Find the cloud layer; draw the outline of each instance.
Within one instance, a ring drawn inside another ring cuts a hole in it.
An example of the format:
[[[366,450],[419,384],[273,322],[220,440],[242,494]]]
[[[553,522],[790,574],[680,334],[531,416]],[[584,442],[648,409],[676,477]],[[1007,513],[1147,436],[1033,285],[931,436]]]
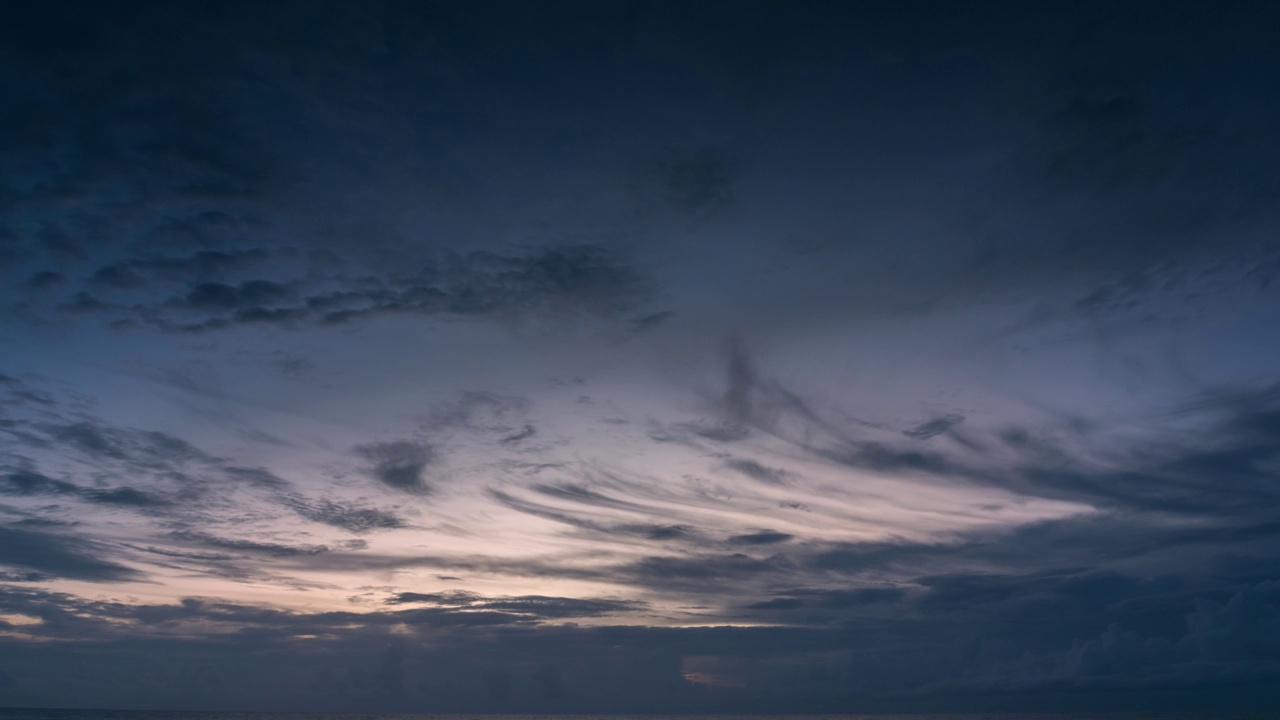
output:
[[[76,2],[0,9],[0,577],[0,705],[380,712],[792,712],[1275,708],[1280,686],[1280,370],[1275,133],[1280,107],[1269,82],[1280,18],[1273,8],[1174,3],[1155,12],[1121,7],[957,7],[579,3],[105,5]]]

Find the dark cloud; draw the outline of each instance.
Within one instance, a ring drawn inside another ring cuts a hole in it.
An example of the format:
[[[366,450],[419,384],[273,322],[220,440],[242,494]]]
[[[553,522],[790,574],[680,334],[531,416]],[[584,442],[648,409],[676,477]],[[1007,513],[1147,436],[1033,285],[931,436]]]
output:
[[[803,600],[796,598],[775,598],[746,605],[744,609],[759,610],[790,610],[803,607],[805,603]]]
[[[698,540],[703,536],[696,529],[686,525],[679,525],[644,523],[624,523],[601,521],[589,512],[562,510],[543,504],[527,500],[499,490],[491,489],[488,494],[503,506],[526,514],[564,524],[601,537],[618,536],[659,541],[684,540]],[[578,487],[535,486],[534,490],[543,494],[570,500],[588,507],[640,507],[627,503],[618,503]]]
[[[28,306],[92,313],[113,326],[192,332],[251,325],[335,324],[390,314],[505,320],[580,313],[625,321],[642,312],[650,290],[643,272],[608,247],[588,242],[469,251],[438,243],[406,262],[371,221],[377,209],[357,209],[308,194],[324,185],[315,181],[364,153],[352,145],[344,115],[353,112],[377,119],[395,107],[343,102],[325,82],[355,71],[367,101],[391,88],[367,75],[371,68],[285,41],[285,35],[258,33],[263,18],[245,8],[214,15],[193,6],[198,23],[150,11],[102,16],[96,8],[81,8],[69,14],[93,18],[85,28],[58,16],[15,18],[11,22],[39,28],[51,38],[35,44],[14,40],[4,81],[8,141],[1,148],[0,193],[9,217],[25,218],[0,225],[7,264],[24,279]],[[393,92],[415,108],[435,106],[444,92],[467,105],[466,99],[440,86],[405,94]],[[320,161],[303,137],[329,145],[319,174],[296,172],[306,157]],[[128,74],[134,78],[129,96],[101,97],[99,89]],[[406,26],[435,26],[434,10],[407,11]],[[298,59],[294,52],[309,56],[307,80],[281,69]],[[418,58],[392,73],[414,75],[424,69]],[[267,87],[308,88],[289,99]],[[72,47],[54,39],[74,36],[85,41]],[[389,151],[407,138],[375,142]],[[162,38],[184,34],[189,42],[175,45]],[[431,153],[435,144],[418,139],[418,151]],[[394,174],[416,171],[396,161]],[[350,29],[332,25],[330,31],[346,36]],[[231,42],[247,52],[223,52]]]
[[[110,555],[97,543],[80,537],[19,529],[11,527],[0,527],[0,563],[53,576],[97,582],[114,582],[141,579],[141,573],[108,559]]]
[[[1268,501],[1251,507],[1233,497],[1237,491],[1267,493],[1269,470],[1255,462],[1270,457],[1272,390],[1212,398],[1190,410],[1203,422],[1191,441],[1176,430],[1166,441],[1140,441],[1125,451],[1109,451],[1109,467],[1095,478],[1091,473],[1048,476],[1042,468],[1060,465],[1082,468],[1090,465],[1073,450],[1008,433],[980,441],[977,446],[1016,448],[1015,464],[1003,470],[969,464],[970,445],[956,445],[936,454],[937,461],[923,462],[910,450],[888,452],[884,443],[871,448],[849,440],[844,455],[828,455],[856,467],[908,467],[952,481],[1009,484],[1016,479],[1018,492],[1086,500],[1109,511],[1025,525],[1010,531],[969,533],[947,542],[814,543],[771,545],[769,557],[715,556],[654,557],[616,567],[603,576],[651,588],[683,592],[711,587],[741,587],[815,573],[862,577],[891,572],[901,577],[903,586],[862,591],[792,591],[784,596],[802,602],[770,604],[774,612],[789,610],[829,614],[905,598],[905,587],[928,588],[915,608],[982,613],[999,605],[999,595],[978,595],[976,604],[968,605],[958,589],[1003,588],[1014,597],[1026,597],[1029,617],[1043,618],[1049,598],[1059,596],[1078,613],[1085,607],[1068,593],[1081,593],[1093,603],[1075,633],[1104,620],[1146,621],[1106,614],[1124,598],[1151,595],[1154,589],[1112,573],[1084,574],[1079,568],[1105,563],[1159,564],[1192,546],[1212,557],[1232,557],[1233,576],[1250,583],[1266,579],[1276,566],[1266,560],[1280,541]],[[541,486],[540,493],[594,507],[634,510],[642,505],[603,495],[587,486]],[[597,532],[618,532],[622,529],[503,495],[514,508]],[[1010,569],[1003,575],[962,574],[952,579],[934,575],[933,567],[994,565]],[[1141,495],[1120,494],[1128,482],[1165,488],[1167,495],[1146,502]],[[1185,489],[1196,491],[1200,507],[1169,502]],[[1030,568],[1066,568],[1018,586]],[[581,577],[567,569],[531,566],[527,571]],[[1190,525],[1169,522],[1170,510],[1194,518]],[[1214,491],[1224,479],[1244,484],[1237,490]],[[1013,613],[1006,608],[999,617],[1007,621]],[[1054,641],[1069,644],[1072,638],[1058,636]],[[1054,482],[1032,490],[1031,483]],[[805,623],[820,619],[811,613]]]
[[[502,438],[500,442],[504,444],[514,444],[531,437],[536,434],[536,428],[530,424],[526,424],[523,429],[519,432]]]
[[[32,583],[41,582],[45,582],[51,579],[51,576],[36,572],[0,572],[0,582],[9,583],[20,583],[27,582]]]
[[[277,353],[267,364],[277,370],[282,377],[293,379],[301,378],[313,369],[314,363],[303,357],[286,353]]]
[[[626,526],[618,529],[625,530],[632,530],[651,540],[672,540],[696,537],[697,533],[691,527],[679,525],[638,525],[636,526]]]
[[[133,549],[169,558],[188,560],[218,562],[234,560],[236,556],[223,553],[216,553],[167,549],[153,546],[137,546],[129,545]]]
[[[112,459],[123,459],[125,455],[114,440],[108,437],[92,424],[88,423],[77,423],[79,424],[51,428],[51,434],[54,440],[69,444],[75,449],[87,455]]]
[[[655,329],[667,322],[677,314],[673,311],[660,311],[632,319],[631,325],[633,329],[639,332],[643,332]]]
[[[1224,517],[1254,515],[1257,509],[1270,505],[1275,492],[1271,464],[1278,454],[1277,395],[1273,387],[1243,396],[1233,393],[1202,415],[1204,422],[1194,432],[1145,447],[1135,447],[1119,457],[1107,458],[1112,467],[1091,467],[1045,438],[1023,430],[1006,431],[1001,438],[1005,446],[1019,453],[1023,459],[1021,471],[988,479],[1033,494],[1079,500],[1110,507]]]
[[[0,418],[0,437],[6,438],[8,454],[0,471],[0,494],[33,497],[60,497],[86,503],[132,509],[149,517],[180,517],[195,522],[222,502],[213,489],[226,490],[229,482],[263,490],[280,491],[288,483],[265,469],[240,467],[212,455],[171,433],[125,427],[101,420],[83,410],[78,399],[36,390],[33,386],[16,380],[6,384],[10,422]],[[58,472],[41,471],[55,466]]]
[[[641,586],[671,590],[705,591],[717,586],[722,587],[745,580],[769,576],[777,577],[786,575],[792,564],[791,558],[777,555],[760,559],[744,553],[674,556],[652,556],[619,566],[615,571],[619,577]]]
[[[419,271],[386,275],[374,272],[353,276],[348,268],[338,272],[313,267],[294,251],[280,257],[261,251],[237,251],[234,262],[204,253],[188,258],[160,258],[117,263],[96,271],[80,290],[70,294],[64,310],[98,314],[117,324],[122,322],[176,332],[202,332],[249,324],[299,325],[306,324],[334,325],[393,313],[452,319],[517,320],[539,314],[585,313],[607,319],[621,319],[642,309],[651,292],[642,272],[597,246],[565,246],[505,255],[479,251],[466,254],[448,254],[435,261],[422,261]],[[270,272],[282,263],[296,266],[293,279],[285,280],[251,274]],[[114,297],[126,290],[147,294],[131,299]],[[224,277],[226,281],[200,281],[209,277]]]
[[[785,542],[795,537],[792,535],[771,530],[763,530],[757,532],[746,534],[731,536],[728,540],[729,544],[744,545],[770,545]]]
[[[863,588],[824,590],[819,589],[799,590],[791,590],[788,594],[800,596],[821,607],[834,608],[843,608],[858,607],[880,603],[890,603],[902,600],[907,592],[901,588],[883,587],[867,587]]]
[[[925,440],[943,434],[964,421],[964,416],[956,414],[949,414],[926,422],[904,431],[904,435],[916,439]]]
[[[461,394],[455,401],[444,403],[432,409],[427,422],[429,428],[437,431],[459,429],[483,432],[511,433],[510,419],[527,409],[529,403],[523,398],[482,391],[468,391]]]
[[[153,471],[167,469],[191,462],[214,462],[212,458],[182,439],[160,431],[138,430],[109,426],[94,420],[82,420],[72,423],[43,423],[38,429],[46,435],[44,442],[65,452],[72,451],[80,454],[90,460],[100,462],[123,462],[132,467]]]
[[[260,468],[254,468],[230,466],[223,468],[223,472],[235,480],[245,482],[255,486],[267,489],[280,489],[288,486],[287,482],[270,471]]]
[[[621,510],[642,511],[649,509],[645,504],[631,500],[614,497],[599,491],[589,483],[563,482],[541,483],[533,485],[531,489],[538,493],[552,498],[566,500],[582,505]]]
[[[736,458],[726,461],[725,466],[751,478],[772,484],[785,484],[788,473],[783,470],[765,466],[753,460]]]
[[[147,508],[165,507],[171,504],[167,499],[130,487],[120,487],[109,489],[86,488],[63,481],[55,480],[33,472],[19,471],[0,477],[0,494],[23,496],[64,496],[77,498],[89,503]]]
[[[234,538],[227,538],[197,531],[184,530],[171,533],[169,537],[180,542],[200,546],[218,548],[253,554],[263,554],[273,557],[284,557],[305,556],[328,552],[329,547],[321,545],[291,545],[280,543]]]
[[[378,509],[345,505],[328,500],[308,501],[298,498],[292,498],[284,502],[301,516],[314,522],[341,528],[353,533],[363,533],[381,529],[390,529],[406,527],[406,522],[394,513]]]
[[[464,591],[453,591],[444,593],[424,593],[404,592],[398,593],[387,600],[387,604],[425,604],[469,610],[494,610],[550,619],[596,616],[639,611],[648,608],[644,602],[590,598],[569,598],[538,596],[515,596],[487,597]]]
[[[423,493],[430,492],[431,487],[424,478],[424,473],[435,457],[435,452],[430,446],[417,442],[402,440],[362,445],[356,448],[358,454],[373,463],[372,472],[375,478],[389,487],[406,492]]]
[[[33,274],[26,280],[25,287],[35,291],[44,291],[57,287],[67,280],[61,273],[50,271],[41,271]]]
[[[749,435],[749,431],[743,426],[733,423],[721,423],[713,425],[707,425],[685,426],[692,432],[702,438],[719,442],[732,442],[746,439]]]
[[[650,433],[650,438],[657,442],[678,442],[686,444],[696,443],[699,439],[722,443],[739,442],[750,437],[749,427],[733,422],[715,422],[699,421],[655,427]]]
[[[421,593],[407,592],[397,593],[386,601],[389,604],[424,603],[447,606],[468,606],[484,600],[483,596],[468,591],[452,591],[439,593]]]
[[[828,713],[928,711],[1275,708],[1280,696],[1280,394],[1273,381],[1280,101],[1272,88],[1280,14],[1264,3],[922,5],[734,3],[370,3],[12,3],[0,8],[0,327],[10,371],[0,381],[0,705],[402,713]],[[723,386],[676,410],[694,421],[641,421],[671,386],[696,385],[706,342],[735,330],[721,348]],[[472,543],[488,514],[522,513],[538,541],[488,554]],[[351,598],[345,611],[291,610],[211,597],[174,600],[188,581],[238,596],[284,586],[281,604],[313,609]],[[134,395],[141,382],[195,356],[224,374],[226,389],[178,377]],[[575,598],[442,589],[473,587],[612,587]],[[65,581],[129,583],[90,597],[49,591]],[[421,389],[431,411],[384,402],[387,387]],[[362,486],[326,456],[335,447],[369,477]],[[460,391],[476,381],[529,396]],[[238,420],[240,413],[274,424],[270,436]],[[431,494],[431,516],[417,527],[416,503]]]
[[[735,336],[727,339],[722,348],[726,373],[726,386],[721,399],[727,413],[737,424],[749,426],[753,422],[751,395],[753,389],[757,382],[755,369],[749,355],[740,338]]]
[[[16,495],[46,495],[77,494],[81,488],[65,482],[52,479],[33,472],[20,471],[10,473],[1,480],[5,494]]]
[[[140,660],[168,645],[167,662],[154,665],[162,688],[176,686],[203,705],[225,697],[226,687],[233,686],[250,696],[308,696],[320,691],[329,710],[410,701],[417,706],[425,696],[447,699],[437,709],[477,706],[498,709],[489,695],[493,682],[481,680],[486,673],[506,677],[506,698],[546,697],[547,666],[559,667],[563,699],[585,708],[616,702],[620,690],[626,699],[643,696],[636,687],[628,690],[622,678],[645,684],[647,693],[662,689],[684,693],[677,663],[653,659],[679,657],[669,640],[626,629],[595,631],[576,628],[530,628],[526,616],[489,612],[426,608],[391,612],[296,614],[194,597],[175,604],[134,606],[106,601],[85,601],[59,594],[30,592],[6,596],[0,610],[41,618],[41,624],[26,627],[50,638],[94,638],[94,643],[74,643],[82,679],[75,699],[120,691],[119,659]],[[48,668],[67,658],[68,644],[61,653],[27,655],[20,686],[27,699],[39,698],[52,689],[43,682]],[[190,627],[204,627],[225,632],[225,649],[192,640]],[[195,661],[203,679],[217,678],[217,683],[190,684],[181,667]],[[429,628],[437,640],[431,646],[406,641],[406,627],[411,634]],[[481,637],[494,651],[478,655],[458,651]],[[125,624],[146,629],[144,634],[122,635],[117,628]],[[0,650],[0,662],[16,659],[7,643]],[[402,687],[403,697],[393,699],[385,692],[389,685]],[[396,663],[386,663],[388,647],[399,647]],[[536,647],[549,640],[555,648],[579,647],[569,651]],[[431,678],[427,688],[409,678]],[[452,696],[436,691],[454,685]],[[171,700],[163,688],[159,703]],[[618,645],[630,651],[619,656]]]
[[[109,490],[93,490],[87,491],[81,496],[93,503],[141,507],[168,506],[169,502],[148,493],[130,487],[122,487]]]
[[[985,438],[969,432],[965,444],[926,450],[885,437],[877,437],[859,425],[825,417],[790,389],[759,377],[745,348],[736,339],[727,345],[725,370],[728,389],[720,400],[725,412],[812,455],[851,468],[997,486],[1026,495],[1073,501],[1135,512],[1171,512],[1218,517],[1251,515],[1253,510],[1272,505],[1275,485],[1271,465],[1280,447],[1280,423],[1276,423],[1280,398],[1274,387],[1212,395],[1185,411],[1196,414],[1200,425],[1193,431],[1172,431],[1169,437],[1091,456],[1060,439],[1079,435],[1070,429],[1006,427]],[[732,460],[728,466],[757,479],[777,480],[744,460]],[[929,438],[952,429],[958,421],[944,419],[947,426],[927,424]],[[906,433],[913,440],[925,439],[918,429]]]
[[[452,682],[474,675],[470,663],[527,679],[508,688],[515,699],[537,690],[531,675],[550,661],[561,668],[566,697],[583,709],[637,707],[629,692],[657,692],[678,707],[743,711],[751,704],[778,702],[777,707],[871,710],[876,698],[895,704],[914,697],[924,708],[949,707],[964,693],[1097,686],[1146,689],[1196,682],[1217,702],[1212,683],[1228,682],[1232,692],[1260,692],[1274,685],[1274,649],[1270,634],[1240,634],[1241,622],[1274,621],[1275,587],[1263,583],[1212,600],[1164,595],[1171,606],[1189,609],[1172,624],[1167,637],[1106,625],[1074,644],[1046,643],[1042,653],[1027,657],[1024,644],[1010,647],[979,616],[962,610],[945,625],[927,616],[876,617],[841,630],[776,627],[689,628],[533,626],[530,621],[644,609],[571,599],[538,597],[492,598],[468,592],[400,594],[389,599],[390,605],[419,604],[429,607],[395,611],[296,613],[208,599],[189,599],[174,605],[133,605],[34,591],[8,593],[0,610],[43,620],[22,629],[47,637],[93,639],[89,644],[58,643],[59,653],[46,659],[39,648],[25,647],[28,669],[54,657],[77,658],[87,679],[102,677],[108,666],[94,659],[91,648],[110,648],[105,658],[145,652],[164,642],[174,652],[190,652],[226,675],[260,657],[244,650],[254,646],[270,653],[270,661],[252,667],[239,682],[247,688],[268,672],[274,686],[293,681],[284,669],[321,665],[321,658],[351,658],[355,668],[383,652],[389,639],[430,629],[432,642],[405,645],[420,649],[404,656],[405,672],[451,673],[450,666],[469,664]],[[889,588],[861,588],[848,591],[796,590],[794,596],[756,603],[754,611],[771,614],[802,611],[809,604],[848,608],[902,605],[902,594]],[[443,703],[433,689],[406,685],[420,708],[491,707],[474,695]],[[1071,597],[1088,598],[1087,586],[1072,592],[1070,574],[1033,580],[1019,596],[1034,604],[1045,587],[1062,587]],[[641,658],[656,652],[670,659],[663,672],[637,674],[632,664],[611,665],[618,658]],[[697,668],[714,669],[721,692],[690,695],[696,684],[680,676]],[[203,627],[232,643],[223,662],[210,646],[191,637],[191,627]],[[1043,615],[1015,612],[1007,632],[1014,635],[1043,622]],[[619,684],[612,703],[592,701],[601,683]],[[143,631],[122,636],[122,620]],[[488,604],[509,605],[511,611],[485,610]],[[1140,593],[1162,592],[1159,585],[1146,585]],[[1115,605],[1109,599],[1090,607]],[[1031,708],[1045,699],[1027,699]],[[523,658],[537,659],[525,668]]]
[[[260,309],[265,305],[272,305],[293,300],[292,293],[285,285],[264,280],[255,280],[241,283],[235,286],[219,283],[202,283],[195,286],[186,294],[182,301],[186,307],[196,310],[221,311],[241,309],[252,313],[254,308]]]

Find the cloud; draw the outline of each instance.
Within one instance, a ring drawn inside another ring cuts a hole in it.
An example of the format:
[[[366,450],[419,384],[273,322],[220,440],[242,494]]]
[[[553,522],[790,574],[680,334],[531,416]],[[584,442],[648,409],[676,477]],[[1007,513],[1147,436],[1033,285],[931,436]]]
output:
[[[757,532],[732,536],[728,540],[729,544],[744,545],[770,545],[785,542],[795,537],[792,535],[771,530],[765,530]]]
[[[679,653],[671,640],[639,629],[588,630],[574,627],[536,626],[527,615],[489,611],[428,608],[375,612],[292,613],[209,598],[188,598],[173,604],[132,605],[108,601],[89,601],[62,594],[35,591],[7,594],[0,602],[0,614],[17,613],[42,620],[24,627],[46,638],[94,640],[66,643],[54,653],[32,646],[16,680],[24,701],[50,693],[48,670],[74,658],[83,678],[74,689],[73,701],[111,695],[126,685],[120,662],[141,660],[168,645],[166,662],[155,666],[161,694],[156,702],[170,702],[169,689],[176,687],[200,704],[235,698],[323,696],[324,707],[348,709],[360,704],[390,709],[407,700],[418,707],[424,698],[446,699],[435,708],[495,707],[485,674],[506,677],[507,699],[546,698],[547,667],[557,667],[562,693],[559,699],[580,707],[604,706],[663,689],[683,693],[678,667],[654,658]],[[14,645],[0,642],[0,660],[7,668],[16,657]],[[193,686],[182,667],[195,662],[202,682]],[[438,691],[437,685],[456,687],[453,701]],[[385,693],[388,686],[400,686],[404,695],[394,698]],[[466,650],[477,639],[492,650]],[[386,663],[388,646],[397,649],[394,663]],[[209,631],[221,637],[221,643],[207,644]],[[435,639],[432,643],[412,642],[427,633]],[[426,688],[412,677],[431,679]],[[633,685],[644,683],[644,694]]]
[[[773,581],[786,576],[793,566],[791,559],[782,554],[761,558],[742,553],[674,556],[651,556],[617,566],[613,572],[635,585],[666,590],[701,592],[717,587],[724,588],[734,586],[745,580],[768,577]]]
[[[253,554],[264,554],[273,557],[288,557],[313,555],[329,552],[329,547],[322,545],[289,545],[280,543],[221,537],[199,531],[181,530],[170,533],[169,537],[180,542],[201,546],[218,548]]]
[[[964,416],[956,414],[949,414],[931,420],[907,430],[902,434],[915,439],[926,440],[947,432],[964,421]]]
[[[698,534],[694,529],[683,525],[652,525],[643,524],[631,526],[622,526],[615,529],[625,531],[632,531],[650,540],[670,540],[696,538]]]
[[[266,469],[239,466],[209,454],[189,442],[170,433],[120,426],[103,420],[85,411],[77,398],[39,391],[29,384],[14,380],[2,384],[4,392],[0,404],[0,436],[7,438],[9,454],[0,465],[0,494],[16,497],[60,497],[85,503],[131,509],[152,517],[180,518],[185,522],[200,521],[226,501],[213,491],[233,492],[236,486],[278,492],[289,484]]]
[[[1170,428],[1161,439],[1135,440],[1126,448],[1082,447],[1080,434],[1069,428],[1036,428],[1009,426],[982,434],[967,432],[964,444],[925,448],[825,415],[779,383],[761,378],[741,340],[732,339],[725,344],[725,392],[717,401],[725,414],[785,442],[806,455],[853,469],[934,479],[939,482],[995,486],[1026,496],[1078,502],[1098,507],[1136,512],[1170,512],[1218,517],[1250,515],[1275,499],[1272,464],[1280,454],[1279,395],[1274,387],[1208,396],[1177,414],[1198,420],[1195,430]],[[957,415],[932,421],[905,433],[913,441],[949,433],[960,421]],[[775,482],[774,475],[746,460],[730,460],[727,465],[754,478]]]
[[[462,430],[505,433],[511,432],[510,419],[528,408],[529,402],[523,398],[482,391],[468,391],[460,394],[456,400],[440,404],[432,409],[426,421],[427,427],[433,431]]]
[[[69,444],[75,449],[87,455],[115,459],[122,459],[126,456],[117,446],[115,442],[90,423],[76,423],[78,424],[50,428],[54,440]]]
[[[0,564],[18,567],[53,576],[95,582],[117,582],[141,579],[142,575],[134,570],[104,557],[105,551],[101,545],[90,540],[74,536],[40,532],[0,526]]]
[[[641,537],[654,540],[671,540],[697,537],[697,533],[687,526],[613,522],[604,521],[589,514],[563,510],[544,504],[524,499],[500,490],[490,489],[487,494],[503,506],[522,513],[564,524],[603,536],[620,535],[631,537]],[[607,507],[610,502],[591,493],[576,494],[572,488],[562,495],[555,488],[533,488],[545,494],[558,495],[567,499],[576,500],[588,505],[598,502]]]
[[[394,513],[383,510],[345,505],[328,500],[309,501],[299,498],[290,498],[284,502],[303,517],[312,521],[340,528],[355,533],[364,533],[381,529],[392,529],[406,527],[405,521]]]
[[[370,3],[153,7],[11,5],[0,19],[0,303],[18,367],[59,375],[47,384],[0,374],[0,705],[407,713],[738,713],[1050,708],[1277,703],[1280,397],[1274,387],[1211,392],[1164,415],[1139,404],[1192,386],[1267,377],[1275,278],[1276,102],[1259,69],[1273,60],[1274,11],[1178,7],[1167,13],[1058,7],[898,16],[837,4],[805,10],[714,2],[672,15],[670,8],[508,3],[498,13],[376,0]],[[137,394],[103,379],[198,355],[226,367],[227,393]],[[703,341],[741,327],[722,347],[722,386],[662,424],[665,388],[695,381]],[[383,391],[401,365],[431,397],[454,397],[419,416]],[[77,596],[49,588],[143,579],[150,599],[196,586],[234,595],[155,602],[123,586]],[[282,439],[207,421],[239,394]],[[1066,396],[1095,414],[1092,428],[1032,405]],[[591,373],[591,403],[570,404],[579,390],[538,380]],[[530,542],[494,546],[476,520],[490,518]],[[626,349],[565,334],[582,326],[629,339]],[[453,393],[461,377],[527,394]],[[1018,329],[953,353],[955,345],[1009,321]],[[157,407],[164,433],[121,425]],[[471,363],[496,347],[520,362]],[[430,522],[419,528],[414,504],[430,494]],[[431,346],[430,366],[397,361]],[[363,437],[342,428],[403,423]],[[295,610],[242,601],[274,596]],[[360,406],[332,410],[333,392]],[[1216,316],[1229,292],[1231,322]]]
[[[230,253],[200,253],[187,257],[159,257],[118,262],[96,271],[77,289],[64,293],[63,311],[101,316],[115,325],[147,327],[168,332],[207,332],[243,325],[335,325],[391,314],[455,319],[519,320],[539,316],[584,314],[610,320],[626,318],[642,310],[650,295],[649,282],[641,272],[601,246],[536,247],[523,254],[500,254],[484,251],[442,254],[437,260],[424,260],[417,271],[384,274],[372,271],[353,276],[348,268],[316,267],[296,251],[241,250]],[[252,273],[280,273],[279,265],[293,266],[287,277],[256,275]],[[635,322],[654,324],[652,312]]]
[[[632,320],[631,325],[636,332],[646,332],[654,329],[666,323],[672,318],[676,316],[677,312],[669,311],[661,311],[638,317]]]
[[[1243,587],[1220,601],[1198,598],[1191,603],[1181,602],[1175,620],[1149,634],[1113,622],[1099,633],[1074,639],[1068,647],[1036,656],[1011,659],[937,683],[932,691],[951,689],[1021,691],[1067,688],[1150,689],[1183,686],[1205,687],[1273,681],[1280,676],[1280,650],[1269,631],[1280,618],[1273,582]]]
[[[757,480],[772,484],[781,485],[786,483],[787,471],[765,466],[753,460],[736,458],[725,461],[726,466],[742,474]]]
[[[223,467],[223,473],[236,480],[245,482],[254,486],[266,489],[280,489],[288,486],[287,482],[270,471],[260,468],[256,468],[232,466]]]
[[[487,597],[463,591],[453,591],[442,593],[425,593],[403,592],[394,595],[385,602],[392,605],[411,604],[424,604],[469,610],[495,610],[526,615],[537,618],[553,619],[597,616],[639,611],[647,609],[647,604],[639,601],[592,598],[568,598],[531,595],[517,596]]]
[[[3,486],[5,494],[18,495],[44,495],[77,494],[82,489],[67,482],[54,480],[33,472],[18,471],[10,473],[3,477]]]
[[[81,496],[93,503],[141,507],[161,507],[169,505],[169,502],[145,492],[130,487],[122,487],[109,490],[89,490]]]
[[[646,306],[651,286],[643,271],[616,256],[616,248],[571,241],[512,250],[508,245],[470,252],[436,241],[407,263],[386,241],[402,231],[420,236],[423,227],[377,228],[379,209],[346,207],[326,197],[330,173],[350,170],[338,157],[353,151],[348,113],[383,119],[408,109],[403,104],[355,109],[317,81],[280,75],[278,63],[298,52],[310,56],[332,81],[352,71],[365,77],[350,89],[382,86],[389,78],[296,45],[281,55],[280,40],[255,35],[262,18],[239,12],[188,22],[146,11],[127,18],[113,16],[86,20],[99,31],[66,27],[56,17],[14,21],[43,29],[45,40],[15,50],[5,84],[6,123],[15,123],[6,136],[33,138],[0,146],[0,190],[12,211],[0,225],[6,263],[20,279],[9,286],[28,311],[82,313],[114,327],[146,328],[168,332],[207,332],[243,326],[331,325],[390,315],[504,321],[584,315],[627,324],[654,315]],[[98,98],[97,90],[121,72],[137,79],[130,97]],[[375,134],[386,150],[406,142],[430,153],[432,144],[400,132]],[[421,88],[413,100],[399,92],[399,103],[435,105],[438,89]],[[305,181],[289,170],[307,157],[324,167]],[[384,163],[383,177],[415,174],[414,162]],[[64,53],[56,39],[79,33],[85,42],[78,51]],[[254,52],[209,54],[229,38]],[[417,184],[431,205],[454,193]],[[160,38],[186,32],[187,46],[172,46]],[[300,83],[309,87],[300,94],[266,91]],[[304,136],[337,152],[317,155]],[[392,76],[419,70],[402,66]]]
[[[530,424],[526,424],[520,432],[504,437],[499,441],[503,444],[514,444],[531,437],[536,434],[536,428]]]
[[[0,582],[7,583],[29,583],[46,582],[51,579],[51,576],[36,572],[9,572],[0,572]]]
[[[169,558],[188,560],[220,562],[234,560],[236,556],[228,554],[178,550],[169,549],[152,546],[142,546],[128,545],[133,549]]]
[[[757,602],[744,606],[745,609],[760,610],[789,610],[799,608],[804,606],[804,601],[797,598],[776,598]]]
[[[129,506],[140,508],[153,508],[167,506],[171,504],[168,500],[131,487],[120,487],[109,489],[86,488],[63,481],[55,480],[33,472],[20,471],[10,473],[0,478],[0,494],[22,496],[45,495],[74,497],[95,504]]]
[[[43,291],[55,288],[62,284],[66,278],[60,273],[52,271],[41,271],[32,274],[25,282],[24,286],[28,289],[35,291]]]
[[[643,174],[637,189],[642,199],[686,213],[697,214],[713,212],[731,206],[735,200],[735,185],[739,178],[741,161],[724,147],[702,146],[677,149],[669,149],[660,153],[648,172]]]
[[[61,449],[77,452],[92,460],[126,462],[135,467],[152,470],[165,469],[191,462],[214,462],[212,458],[184,440],[163,432],[112,427],[94,420],[82,420],[72,423],[43,423],[39,428],[48,438],[47,442]]]
[[[414,493],[429,493],[432,488],[424,479],[424,471],[435,460],[435,453],[431,446],[407,440],[365,444],[355,448],[358,454],[373,463],[372,472],[375,479],[396,490]]]
[[[744,426],[734,423],[720,423],[713,425],[687,425],[683,427],[702,438],[719,442],[733,442],[743,440],[749,437],[749,430]]]
[[[906,596],[906,590],[894,587],[865,587],[846,589],[804,589],[787,591],[791,595],[797,595],[820,607],[838,609],[853,608],[882,603],[892,603],[902,601]]]

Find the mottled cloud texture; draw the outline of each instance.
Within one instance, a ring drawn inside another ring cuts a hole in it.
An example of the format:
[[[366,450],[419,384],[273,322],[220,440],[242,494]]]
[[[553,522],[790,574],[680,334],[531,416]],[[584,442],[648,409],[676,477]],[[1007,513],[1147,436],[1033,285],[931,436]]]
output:
[[[57,3],[0,8],[0,632],[0,706],[385,712],[847,712],[1277,708],[1280,680],[1280,274],[1276,7],[1260,3],[1069,4],[595,3],[548,3]]]

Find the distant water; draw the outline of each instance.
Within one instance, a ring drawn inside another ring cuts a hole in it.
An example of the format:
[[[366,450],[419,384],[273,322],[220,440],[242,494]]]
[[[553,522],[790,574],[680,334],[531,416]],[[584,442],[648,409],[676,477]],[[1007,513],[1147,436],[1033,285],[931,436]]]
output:
[[[495,715],[473,714],[337,714],[315,713],[224,712],[49,709],[0,708],[0,720],[389,720],[483,720],[487,718],[499,718],[503,720],[661,720],[667,718],[721,720],[1277,720],[1277,713],[1199,711],[1183,712],[1041,713],[891,714],[791,715],[665,715],[543,714],[531,715],[511,714]]]

